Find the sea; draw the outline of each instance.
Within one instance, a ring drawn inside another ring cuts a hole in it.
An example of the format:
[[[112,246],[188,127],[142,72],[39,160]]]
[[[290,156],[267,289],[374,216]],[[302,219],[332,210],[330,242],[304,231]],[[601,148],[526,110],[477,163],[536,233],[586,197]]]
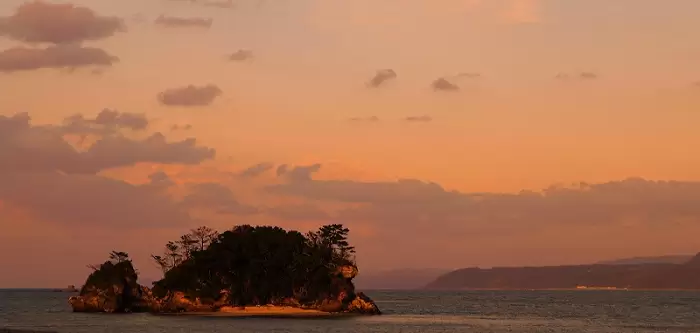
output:
[[[384,314],[379,316],[309,319],[237,318],[170,316],[158,316],[147,314],[98,314],[72,313],[67,301],[71,293],[42,290],[0,290],[0,333],[4,329],[43,332],[78,333],[198,333],[239,332],[316,333],[373,332],[400,333],[475,332],[570,332],[615,333],[638,332],[700,332],[700,292],[627,291],[623,290],[545,291],[458,291],[452,292],[414,291],[370,291],[365,293],[374,299]]]

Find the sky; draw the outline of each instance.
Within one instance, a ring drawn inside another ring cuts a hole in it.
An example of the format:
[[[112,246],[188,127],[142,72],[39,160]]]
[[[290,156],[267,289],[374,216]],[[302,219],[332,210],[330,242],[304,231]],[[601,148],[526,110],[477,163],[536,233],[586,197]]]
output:
[[[0,4],[0,262],[0,287],[55,287],[81,283],[89,271],[86,265],[104,261],[111,250],[128,251],[144,277],[158,278],[158,270],[148,256],[162,252],[165,243],[202,224],[222,231],[239,224],[275,225],[305,232],[333,222],[347,225],[361,271],[413,268],[444,268],[576,264],[623,257],[694,253],[700,251],[696,237],[700,229],[700,130],[700,42],[697,38],[699,2],[695,0],[372,0],[71,0],[53,1],[3,0]]]

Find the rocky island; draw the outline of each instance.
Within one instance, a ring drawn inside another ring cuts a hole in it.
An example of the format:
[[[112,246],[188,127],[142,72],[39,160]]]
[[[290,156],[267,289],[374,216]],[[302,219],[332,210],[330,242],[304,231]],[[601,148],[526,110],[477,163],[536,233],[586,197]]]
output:
[[[241,225],[220,234],[206,227],[193,230],[176,241],[168,242],[164,254],[151,256],[164,272],[163,278],[149,287],[138,284],[138,275],[127,253],[114,251],[107,262],[93,268],[78,296],[70,297],[69,302],[75,312],[101,312],[112,313],[149,312],[157,314],[183,314],[241,316],[321,316],[341,314],[357,314],[376,315],[381,313],[375,303],[361,292],[356,292],[352,280],[359,273],[354,258],[354,248],[347,243],[348,229],[339,224],[322,226],[318,231],[303,234],[276,227]]]

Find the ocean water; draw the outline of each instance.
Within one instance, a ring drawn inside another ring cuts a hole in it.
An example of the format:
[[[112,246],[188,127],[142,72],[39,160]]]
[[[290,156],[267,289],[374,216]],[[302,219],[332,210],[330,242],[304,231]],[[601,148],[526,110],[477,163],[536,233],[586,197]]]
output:
[[[585,291],[477,291],[463,292],[383,291],[367,292],[385,314],[380,316],[330,319],[275,319],[267,318],[253,319],[157,316],[146,314],[118,315],[73,313],[67,303],[68,293],[32,290],[0,290],[0,331],[4,328],[67,333],[151,333],[286,332],[330,333],[359,332],[413,333],[464,332],[586,332],[595,333],[700,332],[700,292]]]

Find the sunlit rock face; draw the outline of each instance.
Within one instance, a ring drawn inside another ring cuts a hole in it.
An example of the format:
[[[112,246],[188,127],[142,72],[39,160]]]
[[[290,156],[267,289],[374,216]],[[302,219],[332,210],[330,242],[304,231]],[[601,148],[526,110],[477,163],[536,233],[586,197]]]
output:
[[[346,279],[350,280],[356,277],[359,272],[358,268],[356,266],[352,265],[344,265],[346,266],[341,266],[338,270],[341,275]]]

